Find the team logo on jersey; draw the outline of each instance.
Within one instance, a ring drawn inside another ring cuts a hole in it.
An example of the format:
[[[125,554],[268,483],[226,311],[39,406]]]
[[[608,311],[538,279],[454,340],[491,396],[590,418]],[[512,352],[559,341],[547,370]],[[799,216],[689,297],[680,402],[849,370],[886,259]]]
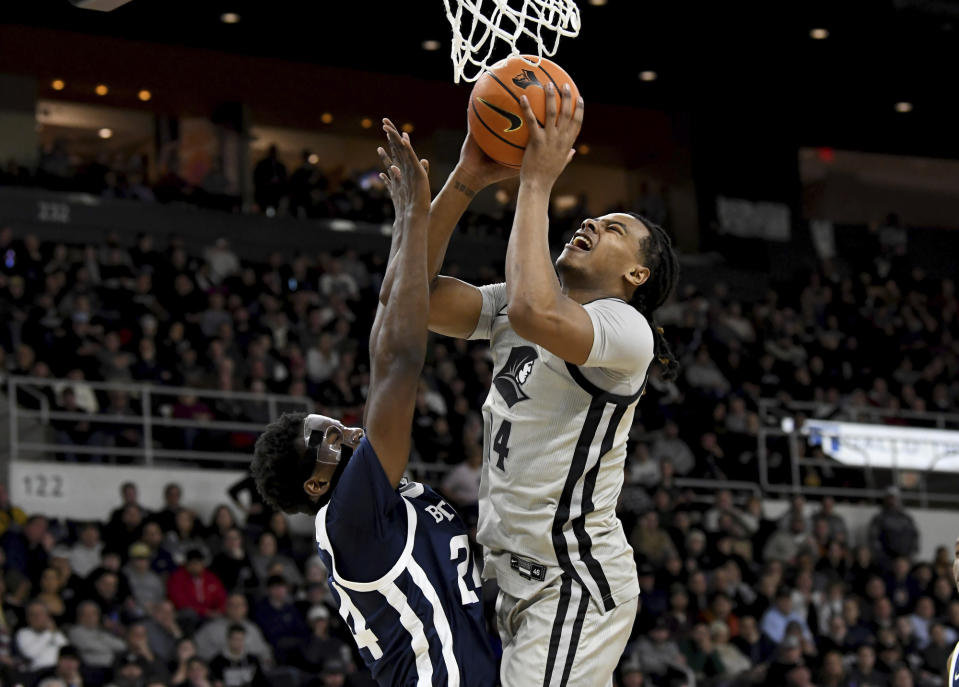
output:
[[[531,374],[537,355],[534,349],[529,346],[519,346],[512,349],[506,363],[496,375],[492,382],[509,407],[530,397],[523,391],[523,387]]]
[[[515,85],[520,88],[525,89],[531,86],[540,86],[542,89],[542,85],[538,80],[534,72],[528,69],[522,69],[520,74],[513,77],[512,80]]]

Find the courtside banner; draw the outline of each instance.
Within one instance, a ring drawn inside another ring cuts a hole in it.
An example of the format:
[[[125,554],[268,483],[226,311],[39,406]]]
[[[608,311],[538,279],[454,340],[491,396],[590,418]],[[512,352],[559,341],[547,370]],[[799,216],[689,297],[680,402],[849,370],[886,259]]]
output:
[[[888,468],[959,473],[959,431],[812,420],[807,420],[801,429],[811,445],[821,447],[825,454],[843,464],[860,467]]]

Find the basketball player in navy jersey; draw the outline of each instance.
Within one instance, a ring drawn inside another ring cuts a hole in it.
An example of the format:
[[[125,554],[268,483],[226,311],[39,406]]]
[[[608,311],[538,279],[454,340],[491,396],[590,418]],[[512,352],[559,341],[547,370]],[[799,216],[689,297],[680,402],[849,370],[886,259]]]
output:
[[[383,178],[392,195],[396,216],[387,281],[370,336],[371,384],[366,408],[365,429],[350,428],[333,419],[317,415],[286,414],[268,426],[256,443],[251,470],[264,501],[285,513],[315,513],[318,552],[330,572],[330,587],[341,614],[375,680],[384,687],[492,687],[496,682],[495,661],[490,650],[481,607],[479,573],[471,554],[465,525],[451,506],[427,485],[402,480],[411,447],[411,427],[420,376],[426,354],[429,296],[426,243],[430,196],[426,161],[418,160],[406,135],[402,135],[385,119],[390,152],[380,151],[388,165]],[[349,461],[340,461],[341,445],[354,448]]]
[[[633,553],[614,510],[622,487],[629,430],[652,363],[662,366],[664,377],[674,375],[677,364],[660,329],[653,324],[653,313],[668,297],[676,281],[679,262],[663,229],[636,214],[621,212],[585,219],[554,265],[548,247],[548,211],[551,188],[569,161],[583,117],[583,104],[566,91],[561,93],[562,107],[558,112],[553,84],[546,84],[547,123],[541,128],[524,97],[524,124],[531,132],[520,170],[520,190],[507,252],[505,283],[479,287],[438,275],[446,245],[462,212],[479,189],[514,173],[485,159],[468,136],[459,163],[431,205],[429,259],[431,276],[430,329],[450,337],[489,340],[494,369],[493,383],[483,407],[485,434],[477,535],[486,555],[483,576],[497,581],[496,621],[503,646],[500,680],[511,687],[608,687],[635,620],[639,588]]]

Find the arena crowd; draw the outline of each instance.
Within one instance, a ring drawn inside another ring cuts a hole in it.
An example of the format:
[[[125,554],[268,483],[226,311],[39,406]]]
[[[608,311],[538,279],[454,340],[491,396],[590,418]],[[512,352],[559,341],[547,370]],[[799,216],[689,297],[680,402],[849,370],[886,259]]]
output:
[[[918,560],[919,532],[892,490],[864,537],[850,531],[830,500],[808,504],[798,497],[780,520],[766,519],[758,493],[719,491],[711,503],[675,485],[680,476],[757,482],[758,399],[775,397],[861,411],[953,411],[959,398],[959,307],[952,280],[933,280],[882,249],[822,268],[751,301],[736,299],[722,283],[704,292],[688,284],[657,314],[683,364],[676,382],[651,376],[633,428],[620,515],[636,553],[643,593],[634,633],[617,677],[621,685],[818,685],[822,687],[941,685],[946,656],[959,638],[959,609],[948,550],[931,561]],[[0,368],[4,373],[67,381],[37,388],[53,408],[95,416],[139,414],[139,398],[123,392],[99,393],[85,382],[99,380],[197,388],[176,398],[173,417],[268,422],[266,405],[204,398],[203,390],[267,391],[313,399],[317,411],[359,424],[369,380],[366,340],[384,270],[384,255],[276,252],[256,261],[242,259],[225,238],[193,254],[175,234],[161,244],[147,234],[130,243],[111,233],[99,245],[52,244],[3,226],[0,239]],[[3,562],[0,656],[5,684],[127,685],[370,684],[333,607],[309,539],[292,536],[283,516],[267,513],[258,503],[238,520],[239,506],[219,508],[210,523],[201,523],[170,485],[161,512],[149,513],[139,504],[135,485],[128,485],[116,510],[94,523],[63,522],[19,510],[0,492]],[[414,425],[416,462],[441,466],[443,491],[467,515],[475,513],[483,438],[479,412],[493,373],[486,344],[434,338],[430,348]],[[137,426],[70,420],[51,424],[64,461],[110,461],[110,456],[71,452],[70,447],[139,447],[144,440]],[[166,447],[250,450],[256,435],[240,432],[208,434],[180,430],[158,437]],[[819,469],[802,473],[804,484],[854,484],[855,477]],[[496,268],[465,264],[455,272],[484,284],[502,278]],[[359,220],[381,200],[357,187]],[[788,454],[781,446],[771,469],[788,471]],[[37,400],[32,393],[13,400],[27,407]]]

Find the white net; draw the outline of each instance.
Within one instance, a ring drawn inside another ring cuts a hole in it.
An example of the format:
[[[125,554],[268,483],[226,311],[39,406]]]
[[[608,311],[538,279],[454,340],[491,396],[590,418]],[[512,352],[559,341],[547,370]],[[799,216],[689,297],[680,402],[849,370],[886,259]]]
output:
[[[520,54],[518,43],[524,37],[534,42],[537,57],[552,57],[556,53],[561,37],[576,37],[580,30],[580,12],[574,0],[444,0],[448,19],[453,31],[451,55],[454,69],[454,81],[458,83],[462,79],[470,83],[479,78],[487,66],[507,55],[493,56],[500,43],[504,43],[511,55]]]

